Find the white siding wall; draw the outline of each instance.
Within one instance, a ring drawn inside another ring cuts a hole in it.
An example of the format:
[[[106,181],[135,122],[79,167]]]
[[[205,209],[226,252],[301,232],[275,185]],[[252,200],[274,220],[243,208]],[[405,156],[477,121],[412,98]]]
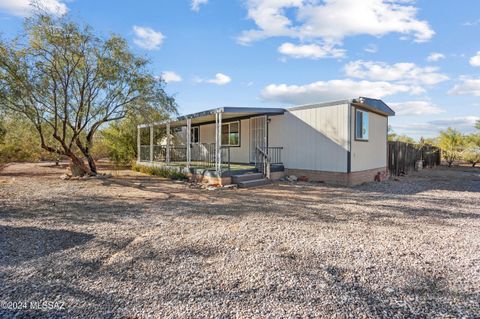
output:
[[[249,120],[245,119],[240,121],[240,147],[231,147],[231,161],[237,163],[249,163],[249,148],[250,147],[249,140]],[[215,124],[200,125],[200,143],[215,143]],[[228,121],[222,121],[225,123]]]
[[[351,168],[352,172],[385,167],[387,164],[387,134],[388,118],[379,114],[368,112],[369,116],[369,141],[355,141],[355,107],[352,106],[352,116],[351,120],[352,130],[351,129],[352,135]]]
[[[271,121],[269,125],[269,146],[283,146],[282,158],[286,168],[338,172],[347,172],[348,138],[349,127],[348,126],[348,103],[336,105],[306,108],[289,110],[283,115],[271,117]]]

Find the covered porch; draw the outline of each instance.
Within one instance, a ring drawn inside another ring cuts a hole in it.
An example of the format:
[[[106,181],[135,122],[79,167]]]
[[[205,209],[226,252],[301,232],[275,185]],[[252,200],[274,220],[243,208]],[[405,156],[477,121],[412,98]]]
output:
[[[269,179],[271,169],[282,167],[282,153],[283,147],[279,145],[268,145],[268,122],[270,117],[284,114],[284,109],[238,107],[224,107],[187,115],[165,121],[139,125],[137,138],[138,152],[137,164],[167,167],[193,174],[200,172],[220,178],[243,172],[261,172]]]

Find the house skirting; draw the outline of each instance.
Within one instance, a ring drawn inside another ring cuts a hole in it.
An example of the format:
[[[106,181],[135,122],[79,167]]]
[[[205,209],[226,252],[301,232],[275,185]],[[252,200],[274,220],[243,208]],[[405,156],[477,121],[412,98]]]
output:
[[[323,182],[329,184],[343,186],[352,186],[368,182],[372,182],[375,180],[375,176],[379,173],[384,173],[388,170],[384,167],[378,168],[355,172],[346,173],[342,172],[338,172],[318,171],[314,170],[294,169],[285,168],[286,175],[294,175],[298,177],[302,176],[306,176],[309,181]]]
[[[189,177],[193,181],[200,183],[204,183],[210,185],[219,185],[223,186],[228,185],[232,183],[231,175],[237,175],[255,172],[257,170],[241,169],[226,171],[222,171],[220,174],[213,170],[196,168],[189,168],[178,166],[168,165],[164,163],[151,162],[147,162],[137,161],[137,165],[140,165],[160,168],[183,173]],[[277,165],[276,167],[272,167],[271,176],[271,180],[278,180],[284,177],[284,170],[283,165],[279,166]]]

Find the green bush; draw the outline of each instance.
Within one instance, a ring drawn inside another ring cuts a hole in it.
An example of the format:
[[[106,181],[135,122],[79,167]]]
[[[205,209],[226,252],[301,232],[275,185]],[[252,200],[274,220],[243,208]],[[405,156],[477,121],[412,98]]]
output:
[[[52,160],[56,159],[56,156],[42,149],[39,142],[38,134],[33,125],[21,117],[5,116],[0,123],[0,162],[6,163],[11,162],[33,162],[41,160]]]
[[[480,148],[474,146],[470,146],[470,147],[465,149],[462,153],[462,159],[472,165],[472,167],[475,167],[477,163],[480,163]]]
[[[162,177],[167,178],[174,180],[184,180],[188,179],[187,175],[183,173],[163,168],[140,165],[139,165],[135,163],[133,164],[132,165],[132,170],[142,173],[150,175]]]
[[[101,133],[102,146],[112,161],[118,164],[128,164],[133,160],[137,158],[137,127],[139,124],[150,123],[163,120],[167,118],[167,115],[154,109],[140,113],[130,113],[122,120],[110,123]],[[149,144],[149,129],[144,129],[140,132],[142,133],[141,138],[145,144]]]

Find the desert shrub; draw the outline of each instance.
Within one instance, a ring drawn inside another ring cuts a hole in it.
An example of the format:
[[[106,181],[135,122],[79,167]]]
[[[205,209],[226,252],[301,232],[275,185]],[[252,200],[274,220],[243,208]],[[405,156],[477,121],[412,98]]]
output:
[[[472,167],[475,167],[477,163],[480,163],[480,148],[471,146],[469,147],[468,147],[462,152],[462,156],[461,156],[463,160],[472,165]]]
[[[167,178],[174,180],[185,180],[188,178],[186,174],[179,172],[159,167],[154,167],[142,165],[139,165],[133,162],[132,166],[132,170],[146,174],[156,176]]]
[[[130,113],[123,119],[117,122],[113,122],[101,132],[102,143],[110,159],[117,164],[128,164],[137,157],[137,126],[140,124],[149,123],[166,119],[167,118],[166,114],[154,109],[150,109],[141,113]],[[146,143],[147,139],[149,142],[149,133],[148,129],[142,129],[142,140]]]
[[[16,116],[5,116],[0,124],[0,162],[6,163],[9,162],[20,162],[46,160],[54,160],[58,157],[46,151],[41,148],[38,138],[38,134],[32,124],[20,117]]]
[[[438,145],[442,150],[442,155],[447,163],[449,167],[456,161],[461,158],[461,149],[464,143],[464,138],[462,134],[458,131],[449,127],[446,131],[441,131],[438,141]]]

